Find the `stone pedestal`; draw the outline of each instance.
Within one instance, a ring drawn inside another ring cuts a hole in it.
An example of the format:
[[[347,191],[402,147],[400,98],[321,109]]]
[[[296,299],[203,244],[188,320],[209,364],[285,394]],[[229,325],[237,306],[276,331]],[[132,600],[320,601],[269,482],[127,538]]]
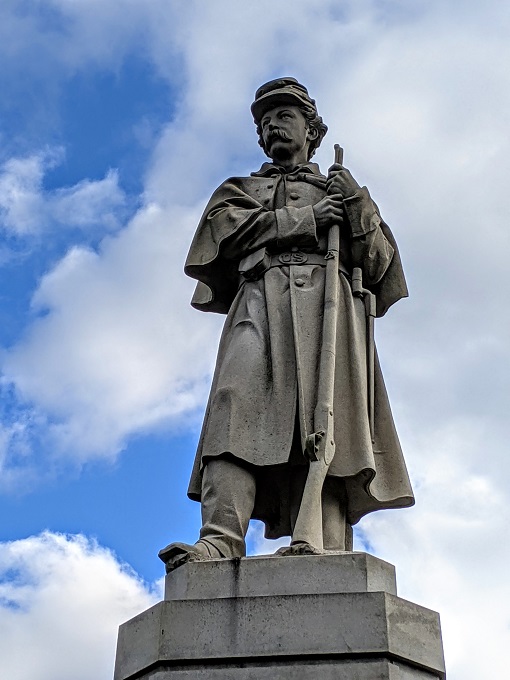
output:
[[[165,600],[120,627],[114,680],[434,680],[446,678],[438,614],[396,596],[395,567],[368,554],[351,552],[316,556],[257,557],[229,560],[210,560],[185,564],[166,577]]]

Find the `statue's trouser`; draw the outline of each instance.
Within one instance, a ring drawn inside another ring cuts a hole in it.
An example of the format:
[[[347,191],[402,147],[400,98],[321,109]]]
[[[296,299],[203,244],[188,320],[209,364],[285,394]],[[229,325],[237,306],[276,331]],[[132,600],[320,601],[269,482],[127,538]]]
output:
[[[240,465],[231,457],[219,457],[210,459],[205,466],[203,473],[201,506],[202,512],[202,526],[199,542],[206,545],[211,557],[241,557],[246,555],[245,538],[255,502],[257,479],[256,470],[252,467]],[[322,496],[324,547],[329,550],[345,550],[345,493],[343,481],[337,478],[326,478]],[[291,526],[296,519],[307,470],[306,466],[289,466],[289,472],[292,476],[291,485]]]

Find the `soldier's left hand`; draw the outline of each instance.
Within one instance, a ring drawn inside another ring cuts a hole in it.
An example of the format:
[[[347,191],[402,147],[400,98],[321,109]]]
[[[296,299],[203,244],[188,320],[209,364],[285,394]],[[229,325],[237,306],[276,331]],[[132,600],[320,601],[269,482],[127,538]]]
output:
[[[360,189],[360,186],[352,176],[349,170],[340,164],[333,164],[329,169],[326,186],[328,194],[341,195],[343,199],[352,196]]]

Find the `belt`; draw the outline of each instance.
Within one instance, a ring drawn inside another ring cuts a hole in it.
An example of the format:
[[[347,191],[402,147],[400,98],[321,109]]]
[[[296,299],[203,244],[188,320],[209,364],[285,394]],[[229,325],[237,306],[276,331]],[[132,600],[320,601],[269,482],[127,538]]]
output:
[[[327,265],[327,261],[325,254],[311,253],[307,253],[300,251],[292,251],[273,255],[271,256],[269,265],[267,269],[280,266],[299,265],[318,265],[324,267]],[[338,269],[347,279],[351,279],[350,273],[338,262]]]
[[[292,251],[276,254],[270,256],[269,268],[277,266],[300,265],[305,265],[303,264],[326,266],[327,261],[324,254],[312,253],[307,253],[300,251]]]
[[[308,253],[296,250],[270,255],[264,248],[241,261],[239,270],[244,280],[253,281],[262,277],[265,272],[274,267],[293,266],[298,265],[317,265],[325,267],[327,263],[326,254]],[[339,262],[338,270],[348,278],[351,276]]]

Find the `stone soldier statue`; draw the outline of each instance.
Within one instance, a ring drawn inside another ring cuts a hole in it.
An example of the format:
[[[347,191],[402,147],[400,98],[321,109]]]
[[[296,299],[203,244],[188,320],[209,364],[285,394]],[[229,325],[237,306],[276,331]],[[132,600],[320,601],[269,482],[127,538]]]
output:
[[[321,491],[323,547],[327,550],[345,550],[350,527],[371,510],[411,506],[414,499],[376,355],[373,363],[371,415],[367,376],[366,319],[360,311],[351,286],[354,267],[362,270],[363,286],[375,297],[375,315],[382,316],[393,303],[408,294],[396,243],[366,187],[360,187],[346,168],[336,162],[325,177],[310,160],[328,130],[306,88],[293,78],[280,78],[258,88],[251,108],[262,148],[271,160],[249,177],[230,177],[212,195],[193,239],[184,272],[199,281],[191,304],[198,309],[226,314],[211,391],[188,493],[191,498],[201,502],[203,524],[197,544],[172,543],[159,552],[169,571],[190,559],[245,556],[245,537],[250,517],[264,521],[268,539],[293,534],[310,465],[305,446],[311,432],[318,391],[328,238],[332,224],[340,225],[336,338],[336,360],[334,370],[334,427],[335,451]]]

